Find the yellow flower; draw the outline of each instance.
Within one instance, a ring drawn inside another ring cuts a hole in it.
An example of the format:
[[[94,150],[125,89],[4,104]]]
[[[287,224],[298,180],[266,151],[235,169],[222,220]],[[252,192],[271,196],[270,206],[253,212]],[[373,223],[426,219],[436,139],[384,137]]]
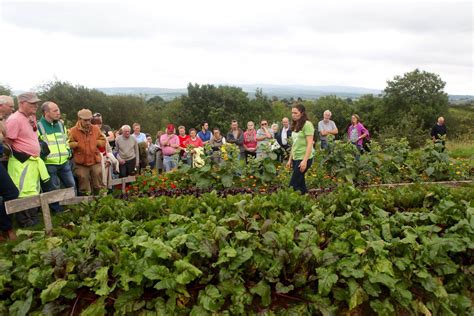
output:
[[[462,173],[460,171],[456,171],[456,174],[459,175]]]

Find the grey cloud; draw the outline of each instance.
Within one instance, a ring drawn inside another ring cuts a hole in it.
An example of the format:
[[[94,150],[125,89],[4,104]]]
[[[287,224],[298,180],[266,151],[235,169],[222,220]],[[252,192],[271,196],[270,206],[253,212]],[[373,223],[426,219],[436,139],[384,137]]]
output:
[[[139,3],[131,5],[119,3],[103,3],[15,2],[3,1],[2,6],[2,20],[17,26],[52,32],[58,31],[84,37],[145,38],[162,34],[181,36],[191,33],[210,38],[233,37],[245,38],[273,36],[279,33],[284,35],[288,29],[295,28],[324,33],[338,33],[383,30],[393,30],[410,33],[428,33],[440,31],[472,33],[472,3],[469,1],[446,3],[433,2],[429,3],[372,2],[368,3],[349,2],[342,7],[336,3],[309,2],[301,6],[297,2],[290,11],[270,4],[266,7],[261,7],[242,12],[227,5],[204,5],[198,9],[183,6],[179,12],[175,6],[163,11],[159,6]],[[200,10],[193,13],[189,10]]]

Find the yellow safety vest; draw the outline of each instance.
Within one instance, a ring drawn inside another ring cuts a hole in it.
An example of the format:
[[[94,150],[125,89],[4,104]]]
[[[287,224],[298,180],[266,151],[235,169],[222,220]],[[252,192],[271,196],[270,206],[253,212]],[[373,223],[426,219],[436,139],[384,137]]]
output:
[[[46,130],[41,121],[39,121],[37,125],[38,125],[38,133],[41,139],[46,142],[50,151],[49,155],[45,158],[45,164],[60,165],[68,161],[70,154],[70,150],[67,141],[68,137],[61,122],[58,122],[61,132],[57,132],[48,134]]]

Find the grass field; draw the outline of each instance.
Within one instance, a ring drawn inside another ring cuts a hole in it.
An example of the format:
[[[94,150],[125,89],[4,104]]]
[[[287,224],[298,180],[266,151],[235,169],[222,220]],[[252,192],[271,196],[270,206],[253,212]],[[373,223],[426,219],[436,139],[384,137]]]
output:
[[[474,159],[474,141],[464,140],[460,140],[462,141],[447,141],[447,145],[446,145],[449,152],[450,157],[455,158],[470,158]]]

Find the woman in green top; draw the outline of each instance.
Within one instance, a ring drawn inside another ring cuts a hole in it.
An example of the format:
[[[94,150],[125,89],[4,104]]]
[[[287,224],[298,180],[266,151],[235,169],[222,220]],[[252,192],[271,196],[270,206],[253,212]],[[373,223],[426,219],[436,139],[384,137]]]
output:
[[[304,175],[311,165],[313,161],[314,152],[313,150],[314,126],[308,119],[304,106],[300,104],[297,104],[292,107],[292,133],[291,137],[293,142],[290,156],[287,164],[287,168],[292,167],[293,171],[291,179],[289,184],[295,191],[299,191],[303,194],[307,192]]]

